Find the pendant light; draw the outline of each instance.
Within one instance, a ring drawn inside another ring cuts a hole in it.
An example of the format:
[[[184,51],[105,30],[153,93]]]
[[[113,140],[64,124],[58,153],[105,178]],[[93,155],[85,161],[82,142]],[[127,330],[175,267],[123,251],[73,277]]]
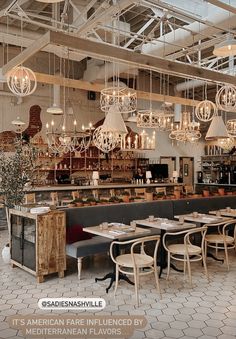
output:
[[[217,115],[213,117],[205,138],[207,140],[211,140],[224,138],[228,138],[229,136],[225,125],[223,120],[221,116]]]

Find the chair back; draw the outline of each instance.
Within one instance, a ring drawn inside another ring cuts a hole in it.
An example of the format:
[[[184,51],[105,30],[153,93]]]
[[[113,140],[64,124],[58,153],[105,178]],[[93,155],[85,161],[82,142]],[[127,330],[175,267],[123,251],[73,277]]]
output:
[[[168,194],[166,192],[166,187],[162,187],[160,188],[156,187],[155,189],[156,193],[163,193],[164,195]]]
[[[186,195],[190,194],[194,194],[194,189],[193,185],[186,185],[185,184],[184,189]]]
[[[117,263],[116,259],[114,255],[114,246],[124,246],[131,245],[129,253],[131,254],[133,260],[134,266],[135,264],[135,259],[134,255],[138,250],[140,254],[149,255],[154,258],[154,262],[156,262],[156,258],[159,245],[160,241],[160,236],[158,235],[152,235],[154,236],[141,237],[143,238],[129,240],[127,241],[114,241],[111,243],[110,250],[110,254],[111,258],[114,263]],[[155,241],[155,245],[152,251],[152,255],[148,253],[149,254],[146,253],[148,249],[152,248],[147,244],[150,243]]]
[[[79,192],[77,191],[72,191],[72,199],[75,200],[77,198],[79,198]]]

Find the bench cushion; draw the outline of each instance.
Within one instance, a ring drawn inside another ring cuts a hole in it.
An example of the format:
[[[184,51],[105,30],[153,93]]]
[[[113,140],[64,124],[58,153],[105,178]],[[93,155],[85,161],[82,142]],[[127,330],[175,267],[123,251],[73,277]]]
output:
[[[66,247],[66,253],[67,255],[75,258],[88,256],[91,255],[99,253],[103,253],[107,251],[110,247],[111,239],[107,239],[103,237],[99,236],[98,236],[93,237],[93,238],[86,240],[75,242],[71,244],[67,244]]]

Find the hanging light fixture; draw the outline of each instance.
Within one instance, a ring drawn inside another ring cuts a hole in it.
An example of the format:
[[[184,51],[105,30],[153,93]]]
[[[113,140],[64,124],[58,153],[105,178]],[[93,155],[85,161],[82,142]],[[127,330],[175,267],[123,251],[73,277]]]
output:
[[[195,142],[201,138],[200,125],[199,123],[194,120],[193,116],[191,120],[191,113],[189,112],[182,112],[181,116],[181,120],[180,124],[178,123],[172,123],[171,127],[171,131],[169,135],[170,140],[174,140],[182,142]]]
[[[174,113],[170,111],[170,105],[167,104],[165,109],[163,110],[154,110],[152,107],[152,71],[150,71],[150,93],[149,104],[150,106],[148,110],[139,110],[137,116],[137,127],[146,128],[154,128],[158,130],[164,131],[168,131],[171,130],[171,123],[173,123],[174,117]],[[161,83],[160,86],[161,88]]]
[[[216,105],[213,102],[206,99],[197,104],[196,108],[195,109],[195,114],[198,120],[205,122],[211,121],[214,116],[216,115],[217,111]]]
[[[235,139],[233,137],[229,137],[227,138],[223,138],[218,140],[217,145],[218,146],[222,148],[222,149],[226,151],[230,151],[235,145]]]
[[[100,101],[100,107],[102,111],[107,112],[113,105],[117,105],[120,107],[119,108],[118,112],[123,113],[130,113],[136,110],[137,106],[137,96],[136,91],[132,89],[120,84],[119,80],[113,82],[113,86],[109,87],[107,87],[101,90]]]
[[[226,126],[229,136],[234,137],[236,137],[236,119],[229,119],[228,121],[227,119]]]
[[[17,96],[22,97],[24,97],[32,94],[36,90],[37,84],[35,73],[30,69],[21,65],[21,66],[14,67],[14,68],[7,73],[7,84],[11,92]]]
[[[55,115],[62,115],[63,113],[63,111],[61,107],[60,106],[60,85],[54,84],[53,87],[53,105],[51,107],[47,108],[47,113],[49,113]]]
[[[210,125],[205,138],[207,140],[211,140],[224,138],[228,138],[229,136],[225,125],[223,120],[221,116],[216,115],[213,118]]]
[[[22,132],[22,128],[25,124],[26,123],[22,121],[19,116],[15,119],[16,120],[11,121],[11,124],[15,126],[16,126],[16,131],[17,133],[21,133]]]
[[[93,142],[95,146],[103,152],[107,153],[117,147],[120,146],[121,138],[127,134],[127,129],[123,119],[119,110],[119,105],[117,103],[110,107],[109,111],[106,116],[103,124],[96,129],[93,134]]]
[[[236,41],[233,36],[229,34],[228,37],[214,47],[213,54],[220,57],[225,57],[232,56],[236,55]]]
[[[230,85],[225,85],[221,87],[216,94],[215,100],[217,108],[221,110],[227,111],[236,112],[236,86]]]
[[[92,135],[90,127],[89,131],[82,128],[82,130],[78,130],[77,126],[77,122],[74,116],[73,111],[67,109],[66,105],[69,101],[69,98],[66,102],[66,90],[64,85],[64,89],[63,93],[64,99],[64,106],[63,115],[60,116],[60,121],[56,124],[54,120],[51,120],[51,123],[46,123],[46,134],[48,146],[52,153],[60,154],[77,151],[82,152],[89,147],[91,140]],[[64,60],[64,74],[66,73],[65,58]],[[68,56],[68,75],[69,73],[69,54]],[[60,98],[60,91],[59,96]],[[69,97],[69,91],[68,94]]]

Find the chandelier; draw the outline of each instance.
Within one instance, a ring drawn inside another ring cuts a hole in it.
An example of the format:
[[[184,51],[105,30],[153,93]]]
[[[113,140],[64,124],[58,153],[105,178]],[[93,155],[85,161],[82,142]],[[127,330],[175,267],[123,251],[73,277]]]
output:
[[[182,142],[194,142],[201,138],[200,128],[200,124],[198,123],[193,119],[191,119],[191,113],[189,112],[183,112],[181,117],[181,121],[180,124],[174,124],[172,123],[171,127],[171,131],[169,135],[170,140],[174,140]]]
[[[139,110],[137,116],[137,125],[138,127],[149,128],[154,128],[161,131],[167,131],[171,130],[171,124],[173,123],[174,115],[175,114],[170,113],[166,113],[162,111],[148,110]]]
[[[102,151],[102,152],[107,153],[119,146],[119,144],[121,139],[121,135],[118,133],[111,132],[102,130],[102,126],[98,126],[100,127],[96,128],[93,134],[93,142],[96,147]]]
[[[225,85],[220,88],[216,94],[215,100],[217,108],[221,110],[227,111],[236,112],[236,87],[232,85]]]
[[[120,143],[120,149],[124,151],[144,150],[155,150],[156,138],[156,133],[154,130],[151,136],[144,130],[139,134],[135,133],[130,133],[125,136],[122,137]]]
[[[236,119],[229,119],[231,120],[227,120],[226,125],[226,126],[229,136],[234,137],[236,137]]]
[[[228,137],[230,138],[223,138],[218,140],[217,145],[222,148],[222,149],[226,151],[230,151],[235,145],[235,141],[233,137]]]
[[[11,92],[17,96],[23,97],[26,96],[30,95],[35,91],[37,86],[37,82],[35,74],[32,70],[23,66],[18,66],[16,67],[15,67],[7,73],[7,84]]]
[[[198,120],[205,122],[212,120],[213,116],[215,116],[217,112],[217,109],[215,104],[211,101],[208,100],[204,100],[197,104],[195,111],[195,114]]]
[[[93,141],[95,146],[102,151],[106,153],[112,150],[120,145],[121,140],[122,136],[126,135],[128,131],[120,112],[119,111],[119,105],[117,102],[110,107],[108,112],[102,125],[95,130],[93,134]]]
[[[137,96],[136,91],[130,88],[123,86],[119,85],[119,83],[115,85],[114,86],[105,88],[101,90],[100,101],[100,107],[102,111],[106,112],[114,105],[118,105],[119,107],[119,112],[122,113],[130,113],[136,110],[137,106]]]
[[[55,127],[55,123],[53,119],[50,124],[50,126],[48,122],[46,125],[46,136],[49,149],[52,153],[57,154],[65,154],[69,152],[84,152],[90,145],[92,135],[91,130],[92,125],[89,126],[89,130],[77,130],[77,122],[75,118],[72,124],[69,117],[65,112],[62,118],[57,127]]]

